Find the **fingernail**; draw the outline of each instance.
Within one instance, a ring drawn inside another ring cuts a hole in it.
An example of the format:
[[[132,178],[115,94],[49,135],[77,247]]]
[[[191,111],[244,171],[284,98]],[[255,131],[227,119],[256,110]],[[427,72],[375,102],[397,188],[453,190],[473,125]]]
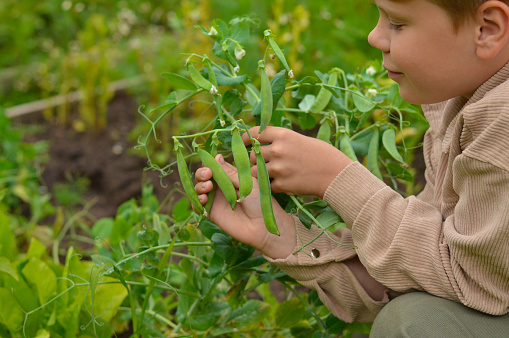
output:
[[[219,163],[221,164],[225,164],[225,161],[223,156],[221,155],[219,155]]]
[[[206,182],[203,182],[202,184],[202,188],[205,188],[206,184]]]
[[[204,170],[201,170],[200,175],[201,178],[204,179]]]

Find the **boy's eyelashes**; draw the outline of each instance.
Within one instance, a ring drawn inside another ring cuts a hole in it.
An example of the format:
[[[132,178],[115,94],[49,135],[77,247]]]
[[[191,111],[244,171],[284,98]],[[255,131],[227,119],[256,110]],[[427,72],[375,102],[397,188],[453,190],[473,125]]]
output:
[[[391,22],[389,22],[389,25],[390,29],[397,30],[395,31],[400,30],[404,27],[403,26],[402,24],[398,24]]]

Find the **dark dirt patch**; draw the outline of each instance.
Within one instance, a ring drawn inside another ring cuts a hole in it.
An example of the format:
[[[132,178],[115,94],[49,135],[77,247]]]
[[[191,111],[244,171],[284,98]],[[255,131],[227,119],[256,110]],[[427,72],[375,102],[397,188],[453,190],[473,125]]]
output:
[[[51,192],[57,183],[69,182],[69,178],[85,177],[89,180],[90,186],[84,197],[88,201],[96,201],[89,211],[95,218],[110,217],[114,216],[119,205],[132,198],[140,196],[143,182],[149,182],[153,185],[156,196],[162,201],[166,196],[170,189],[161,186],[159,174],[153,171],[145,171],[146,159],[142,155],[138,156],[133,154],[136,143],[130,134],[139,122],[137,110],[139,105],[134,98],[125,93],[121,92],[116,94],[114,98],[109,104],[107,126],[103,131],[76,132],[72,127],[59,125],[47,122],[37,113],[16,121],[25,124],[45,124],[44,131],[36,135],[30,137],[29,141],[45,140],[49,142],[49,160],[44,168],[42,179]],[[164,184],[168,187],[172,186],[174,182],[179,180],[175,173],[163,179]]]

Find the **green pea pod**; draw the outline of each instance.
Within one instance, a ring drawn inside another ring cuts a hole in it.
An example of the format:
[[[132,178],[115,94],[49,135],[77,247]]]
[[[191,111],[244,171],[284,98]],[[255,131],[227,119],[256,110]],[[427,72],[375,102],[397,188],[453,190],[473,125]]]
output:
[[[193,64],[189,63],[187,67],[188,72],[195,84],[209,92],[213,89],[213,84],[202,76],[201,74],[196,68]]]
[[[267,39],[270,47],[274,52],[275,55],[279,60],[284,67],[289,73],[290,75],[291,70],[282,51],[275,41],[274,39],[274,35],[272,34],[271,30],[265,30],[264,35]]]
[[[261,119],[259,133],[261,133],[270,123],[272,115],[273,109],[273,103],[272,90],[269,79],[264,69],[260,68],[261,76]]]
[[[232,135],[232,151],[234,159],[236,165],[238,170],[239,186],[239,191],[240,195],[239,202],[243,200],[247,196],[251,193],[253,186],[253,180],[251,172],[251,164],[249,159],[249,155],[247,151],[241,136],[240,135],[239,130],[235,128]]]
[[[212,181],[213,185],[213,186],[212,190],[208,193],[208,198],[207,202],[204,207],[204,211],[203,214],[205,217],[209,217],[208,216],[212,207],[213,202],[217,185],[214,181]]]
[[[382,180],[382,174],[381,174],[378,162],[379,144],[379,135],[380,133],[379,128],[375,128],[369,145],[367,159],[367,168],[377,177]]]
[[[280,235],[275,218],[273,211],[271,190],[270,185],[270,181],[264,158],[261,153],[261,148],[260,144],[257,140],[254,146],[254,150],[256,155],[257,163],[258,185],[259,185],[260,199],[261,209],[264,222],[266,227],[269,232],[276,235]]]
[[[331,133],[331,127],[327,119],[324,123],[322,123],[318,131],[316,138],[325,142],[330,143]]]
[[[351,159],[355,161],[358,161],[357,157],[351,143],[350,137],[345,133],[343,133],[340,137],[340,150],[347,156]]]
[[[216,182],[218,186],[222,191],[226,199],[230,205],[233,211],[237,200],[237,196],[236,191],[230,179],[224,170],[218,162],[209,153],[202,149],[198,150],[198,154],[204,166],[210,168],[212,172],[213,178]]]
[[[184,189],[187,195],[195,209],[199,214],[203,214],[204,210],[203,206],[200,201],[197,194],[193,183],[192,178],[180,148],[177,151],[177,165],[180,178]]]
[[[396,140],[395,142],[396,135],[395,131],[390,128],[384,132],[382,137],[382,141],[385,148],[393,158],[401,163],[405,163],[404,160],[398,151],[396,145]]]
[[[332,95],[331,91],[322,86],[309,111],[312,113],[320,113],[329,103],[331,99]],[[338,77],[338,73],[335,71],[330,74],[328,81],[328,85],[333,86],[337,86]]]

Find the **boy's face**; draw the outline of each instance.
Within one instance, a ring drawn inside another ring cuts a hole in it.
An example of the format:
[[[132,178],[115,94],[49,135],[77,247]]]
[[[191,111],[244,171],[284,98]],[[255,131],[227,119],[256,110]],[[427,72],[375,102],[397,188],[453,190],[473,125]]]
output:
[[[392,1],[388,0],[374,0],[380,12],[379,22],[370,34],[368,38],[369,43],[383,52],[383,64],[389,73],[389,77],[398,83],[402,97],[411,103],[420,104],[440,102],[458,96],[470,96],[484,81],[472,69],[479,66],[476,56],[475,31],[473,20],[470,20],[455,30],[451,19],[445,10],[425,0]]]

